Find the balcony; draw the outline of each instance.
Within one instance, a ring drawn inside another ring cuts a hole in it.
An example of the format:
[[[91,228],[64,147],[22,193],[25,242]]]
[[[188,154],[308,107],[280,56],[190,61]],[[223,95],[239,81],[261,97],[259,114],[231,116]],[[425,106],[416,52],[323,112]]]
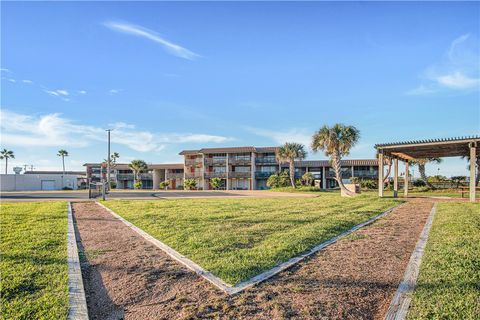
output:
[[[202,177],[202,173],[200,172],[186,172],[185,175],[186,178],[189,179],[196,178],[200,178]]]
[[[212,166],[226,166],[226,158],[205,158],[205,165]]]
[[[229,158],[229,164],[232,165],[246,165],[250,166],[251,164],[251,159],[244,159],[238,158],[240,159],[233,158]]]
[[[134,175],[132,174],[117,174],[116,177],[117,180],[134,180]]]
[[[167,173],[166,177],[168,178],[166,179],[182,179],[183,177],[183,173]]]
[[[204,177],[209,179],[212,178],[226,178],[227,176],[226,172],[206,172]]]
[[[201,166],[202,162],[202,159],[201,158],[198,158],[194,159],[185,159],[185,165],[188,166]]]
[[[269,177],[273,174],[275,174],[275,172],[255,172],[255,177],[260,179],[264,179]]]
[[[259,157],[255,159],[256,164],[277,164],[277,162],[275,158],[273,157]]]
[[[229,178],[250,178],[251,176],[251,172],[229,172]]]

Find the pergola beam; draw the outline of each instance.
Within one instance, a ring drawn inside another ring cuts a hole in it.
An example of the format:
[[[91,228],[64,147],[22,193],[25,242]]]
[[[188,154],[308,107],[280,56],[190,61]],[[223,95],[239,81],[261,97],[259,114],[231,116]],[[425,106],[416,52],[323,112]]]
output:
[[[476,192],[475,178],[476,176],[476,143],[472,142],[469,147],[470,147],[470,188],[469,192],[470,198],[470,202],[475,202]]]

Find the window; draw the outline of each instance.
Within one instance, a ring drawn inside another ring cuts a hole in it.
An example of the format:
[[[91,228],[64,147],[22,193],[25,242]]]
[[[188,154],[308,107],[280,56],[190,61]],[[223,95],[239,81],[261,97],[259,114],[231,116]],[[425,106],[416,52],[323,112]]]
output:
[[[248,166],[236,166],[233,171],[236,172],[250,172],[250,167]]]
[[[250,158],[250,153],[242,153],[240,154],[234,154],[233,157],[235,160],[241,160],[248,161],[252,158]]]
[[[261,166],[260,168],[260,172],[264,172],[271,173],[276,172],[277,168],[276,166]]]
[[[213,167],[213,171],[211,172],[218,173],[225,173],[226,171],[226,167],[222,167],[224,166],[220,167]]]

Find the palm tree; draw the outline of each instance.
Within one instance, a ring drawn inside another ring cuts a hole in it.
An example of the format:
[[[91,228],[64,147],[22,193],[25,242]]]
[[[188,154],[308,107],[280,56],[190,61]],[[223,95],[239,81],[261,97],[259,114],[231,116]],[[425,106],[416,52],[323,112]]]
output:
[[[476,168],[475,185],[478,186],[480,181],[480,156],[477,156],[476,161]],[[467,160],[469,164],[467,166],[467,170],[470,170],[470,156],[462,156],[462,159],[466,159]]]
[[[148,167],[145,161],[141,160],[132,160],[132,162],[128,165],[130,169],[134,172],[134,177],[135,183],[141,182],[140,176],[139,175],[142,171],[146,171],[148,168]]]
[[[348,155],[351,149],[358,141],[360,137],[360,133],[358,129],[353,126],[346,126],[342,124],[336,124],[330,128],[326,125],[321,128],[314,134],[312,144],[312,150],[316,152],[321,150],[325,152],[325,154],[331,158],[332,164],[335,171],[335,179],[343,192],[348,196],[352,196],[355,194],[346,189],[342,181],[341,170],[341,160],[342,156]]]
[[[291,143],[287,142],[276,151],[276,156],[279,162],[289,162],[290,181],[293,188],[295,188],[295,167],[294,160],[304,160],[307,154],[303,145],[299,143]]]
[[[14,159],[15,157],[13,151],[5,149],[4,148],[1,152],[0,150],[0,158],[1,160],[5,159],[5,174],[7,174],[8,163],[8,159]]]
[[[435,189],[435,186],[434,186],[428,181],[425,170],[426,164],[430,162],[438,164],[442,162],[442,159],[434,157],[432,158],[425,158],[415,159],[411,160],[412,163],[417,165],[418,167],[420,176],[422,181],[424,181],[427,186],[432,189]]]
[[[64,182],[65,168],[65,160],[64,162],[65,157],[69,155],[67,151],[63,149],[61,149],[60,151],[59,149],[57,156],[61,156],[62,158],[63,171],[62,172],[62,187],[64,186]]]

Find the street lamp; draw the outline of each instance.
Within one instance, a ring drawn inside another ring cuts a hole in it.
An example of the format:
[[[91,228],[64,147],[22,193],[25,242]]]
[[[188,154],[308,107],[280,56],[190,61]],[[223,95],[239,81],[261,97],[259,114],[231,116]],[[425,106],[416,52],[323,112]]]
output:
[[[108,142],[107,167],[107,179],[108,191],[110,191],[110,163],[111,161],[110,156],[111,158],[110,151],[110,134],[113,129],[106,129],[106,130],[108,134]]]

